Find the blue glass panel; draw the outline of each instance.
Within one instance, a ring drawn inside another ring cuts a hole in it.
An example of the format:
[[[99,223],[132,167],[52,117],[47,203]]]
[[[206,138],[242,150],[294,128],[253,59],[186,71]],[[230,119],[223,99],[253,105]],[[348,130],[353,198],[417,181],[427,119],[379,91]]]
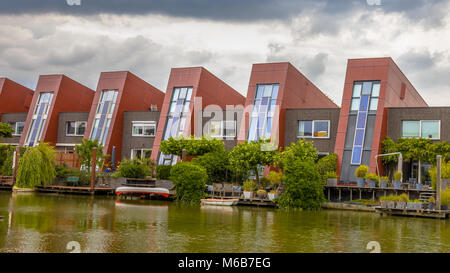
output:
[[[273,87],[272,93],[272,97],[271,98],[276,100],[278,95],[279,85],[277,84],[276,83]]]
[[[250,141],[255,140],[256,130],[257,122],[257,118],[253,117],[255,118],[252,118],[249,129],[249,139]]]
[[[170,129],[169,137],[175,136],[177,135],[179,120],[181,119],[178,117],[174,117],[173,120],[172,127]]]
[[[360,111],[367,111],[369,102],[369,96],[362,96],[360,102],[359,112]]]
[[[262,113],[266,113],[266,112],[268,108],[269,98],[264,97],[261,102],[261,106],[259,112]]]
[[[258,99],[256,100],[255,101],[253,111],[255,113],[259,112],[259,106],[260,108],[261,101],[262,100]]]
[[[258,85],[257,87],[256,94],[255,98],[261,98],[263,94],[264,89],[264,85]]]
[[[267,118],[266,133],[265,135],[268,139],[271,135],[272,119],[273,118]]]
[[[258,124],[257,128],[259,129],[263,129],[265,118],[265,113],[260,113],[258,116]]]
[[[364,134],[365,130],[363,129],[356,129],[355,134],[354,145],[357,146],[362,146],[363,144],[364,138]]]
[[[362,93],[362,95],[371,95],[372,89],[372,82],[363,82]]]
[[[358,115],[356,128],[360,128],[364,129],[366,124],[366,122],[367,112],[359,112]]]
[[[363,147],[354,147],[353,150],[352,158],[351,163],[352,164],[361,164],[362,148]]]

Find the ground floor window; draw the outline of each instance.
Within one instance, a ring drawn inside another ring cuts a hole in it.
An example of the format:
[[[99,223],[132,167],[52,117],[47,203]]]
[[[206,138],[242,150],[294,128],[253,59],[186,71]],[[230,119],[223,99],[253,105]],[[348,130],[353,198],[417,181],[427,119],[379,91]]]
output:
[[[402,137],[424,138],[431,139],[440,139],[440,120],[403,120],[402,123]]]
[[[24,128],[25,122],[9,122],[8,124],[11,126],[14,131],[13,134],[15,136],[20,136],[22,133]]]
[[[133,121],[132,134],[132,136],[155,136],[156,128],[156,122],[154,121],[150,121],[146,122],[142,121]]]
[[[303,138],[329,138],[329,133],[330,121],[326,120],[300,120],[298,124],[298,137]]]
[[[217,137],[221,138],[223,137],[232,138],[236,137],[236,123],[235,119],[230,121],[211,121],[210,123],[209,130],[208,134],[212,137]]]
[[[87,122],[85,121],[68,121],[66,124],[66,136],[84,136],[86,126]]]
[[[151,149],[132,149],[131,152],[131,159],[149,159],[151,155]]]

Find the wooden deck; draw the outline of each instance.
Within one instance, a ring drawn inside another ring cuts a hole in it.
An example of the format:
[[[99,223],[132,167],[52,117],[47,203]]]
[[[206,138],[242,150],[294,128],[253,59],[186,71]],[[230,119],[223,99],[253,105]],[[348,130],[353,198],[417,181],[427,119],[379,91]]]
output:
[[[12,191],[12,189],[14,182],[14,177],[12,176],[0,176],[0,190],[8,191]]]
[[[362,199],[362,193],[370,193],[373,201],[374,199],[375,201],[377,193],[379,193],[384,196],[391,195],[389,194],[398,195],[404,193],[408,194],[408,198],[410,198],[410,195],[420,195],[420,193],[435,193],[435,190],[421,190],[404,188],[400,189],[392,188],[383,188],[375,187],[377,188],[364,187],[360,187],[348,185],[329,186],[325,185],[325,190],[329,201],[330,199],[331,190],[338,190],[338,201],[342,201],[342,194],[345,192],[349,194],[351,200]]]
[[[450,211],[446,210],[417,210],[399,209],[395,209],[376,207],[376,211],[382,215],[402,216],[413,217],[433,218],[438,219],[445,219],[449,217],[450,213]]]
[[[53,193],[70,194],[94,195],[111,195],[115,194],[115,189],[113,188],[97,187],[93,189],[92,191],[90,187],[81,187],[63,186],[59,186],[50,185],[46,186],[40,186],[36,187],[36,191],[39,192]]]
[[[246,206],[268,207],[276,207],[276,204],[268,199],[253,198],[249,199],[239,198],[239,201],[237,205]]]

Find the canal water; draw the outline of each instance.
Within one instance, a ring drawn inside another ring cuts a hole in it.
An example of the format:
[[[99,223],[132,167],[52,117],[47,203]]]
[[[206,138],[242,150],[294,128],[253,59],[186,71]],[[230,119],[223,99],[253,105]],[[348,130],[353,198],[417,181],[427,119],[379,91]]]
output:
[[[372,241],[378,242],[382,252],[450,252],[450,220],[443,220],[381,216],[373,213],[326,210],[313,212],[301,211],[288,211],[265,208],[243,207],[201,207],[182,205],[172,202],[134,200],[118,201],[113,197],[97,197],[39,194],[13,194],[6,192],[0,192],[0,216],[4,216],[0,223],[0,252],[68,252],[78,249],[82,252],[364,252],[369,252],[366,245]]]

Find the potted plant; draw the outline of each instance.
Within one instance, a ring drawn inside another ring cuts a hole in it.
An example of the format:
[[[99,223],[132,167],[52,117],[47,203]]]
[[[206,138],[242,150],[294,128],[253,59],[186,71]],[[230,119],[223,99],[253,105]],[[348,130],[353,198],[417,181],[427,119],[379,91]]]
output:
[[[390,195],[387,198],[387,207],[391,209],[394,209],[395,207],[396,202],[398,198],[396,197],[398,196]]]
[[[243,189],[244,199],[249,199],[253,198],[253,194],[256,188],[256,186],[255,182],[251,180],[248,180],[243,183]]]
[[[375,174],[371,173],[367,173],[365,177],[366,181],[369,181],[369,187],[371,188],[375,188],[379,183],[379,177]]]
[[[361,165],[356,169],[355,174],[355,175],[357,179],[357,186],[360,187],[365,187],[365,177],[369,169],[368,166],[364,165]]]
[[[436,201],[434,197],[433,196],[429,198],[428,203],[428,209],[430,210],[434,210],[436,203]]]
[[[421,201],[416,199],[417,200],[412,200],[408,201],[406,208],[409,210],[418,210],[422,209],[422,203]]]
[[[402,174],[401,172],[397,172],[394,174],[394,178],[393,185],[395,189],[401,189],[402,179]]]
[[[406,209],[406,206],[409,200],[408,196],[404,193],[400,195],[399,195],[397,200],[396,207],[398,209]]]
[[[387,188],[389,184],[389,178],[387,176],[383,176],[382,178],[381,176],[380,187],[381,188]]]
[[[263,189],[259,189],[257,192],[257,195],[259,199],[265,199],[267,196],[267,191]]]
[[[280,172],[270,171],[268,175],[268,178],[270,182],[271,188],[272,188],[268,194],[268,197],[271,201],[277,198],[279,194],[279,190],[278,189],[282,182],[282,173]]]
[[[336,172],[332,171],[328,171],[330,172],[326,172],[327,182],[327,186],[331,186],[332,187],[337,186],[337,177],[338,177]]]
[[[387,196],[384,196],[380,197],[380,206],[383,208],[388,208],[388,204],[387,206],[389,199],[389,197]]]

